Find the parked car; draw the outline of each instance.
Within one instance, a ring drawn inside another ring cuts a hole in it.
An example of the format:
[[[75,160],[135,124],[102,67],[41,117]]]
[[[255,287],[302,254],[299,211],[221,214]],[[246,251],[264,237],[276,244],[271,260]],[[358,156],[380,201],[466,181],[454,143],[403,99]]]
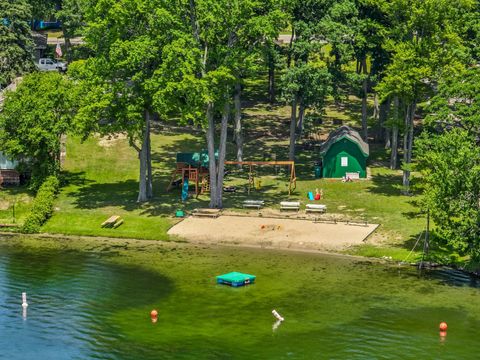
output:
[[[54,59],[48,58],[40,58],[37,64],[38,69],[42,71],[66,71],[67,69],[67,64],[63,62],[58,61]]]

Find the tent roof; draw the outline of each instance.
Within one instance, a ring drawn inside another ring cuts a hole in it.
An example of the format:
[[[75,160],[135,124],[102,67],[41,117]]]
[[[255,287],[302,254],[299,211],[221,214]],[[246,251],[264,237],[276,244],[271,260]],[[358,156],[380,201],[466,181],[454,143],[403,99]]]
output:
[[[333,144],[344,138],[348,139],[356,144],[365,156],[369,156],[369,145],[363,140],[358,132],[347,126],[343,126],[335,130],[330,133],[328,139],[321,145],[320,150],[320,154],[325,154]]]

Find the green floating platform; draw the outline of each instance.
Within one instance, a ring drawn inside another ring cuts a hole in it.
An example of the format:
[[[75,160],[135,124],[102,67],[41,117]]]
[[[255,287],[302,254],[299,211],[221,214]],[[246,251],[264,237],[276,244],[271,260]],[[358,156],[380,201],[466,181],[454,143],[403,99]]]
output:
[[[238,272],[233,272],[222,275],[216,277],[218,285],[219,284],[224,284],[229,285],[233,287],[237,287],[246,285],[254,283],[256,276],[242,273]]]

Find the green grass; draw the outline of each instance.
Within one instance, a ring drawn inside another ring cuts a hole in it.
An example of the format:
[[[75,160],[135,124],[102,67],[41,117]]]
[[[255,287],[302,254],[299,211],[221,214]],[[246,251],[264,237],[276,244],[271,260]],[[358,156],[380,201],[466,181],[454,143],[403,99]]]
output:
[[[70,137],[67,143],[67,159],[65,165],[65,173],[67,184],[59,194],[54,215],[43,228],[43,232],[79,235],[112,236],[121,237],[165,240],[169,238],[166,233],[175,221],[170,218],[176,209],[181,206],[179,194],[165,193],[168,184],[169,174],[174,167],[176,150],[184,149],[196,146],[197,138],[187,134],[171,134],[157,135],[153,134],[152,139],[152,154],[155,182],[154,180],[155,198],[147,204],[140,204],[136,202],[138,187],[138,160],[136,152],[128,145],[128,141],[123,137],[106,141],[95,137],[88,139],[85,143],[81,143],[78,138]],[[117,229],[100,228],[100,224],[112,215],[120,215],[126,222]]]
[[[11,187],[0,189],[0,224],[22,224],[27,216],[33,200],[33,194],[29,192],[26,187],[22,186],[23,187]]]

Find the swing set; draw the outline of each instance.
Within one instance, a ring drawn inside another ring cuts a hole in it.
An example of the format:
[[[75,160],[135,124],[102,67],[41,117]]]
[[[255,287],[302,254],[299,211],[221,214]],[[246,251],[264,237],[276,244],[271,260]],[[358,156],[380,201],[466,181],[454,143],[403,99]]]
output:
[[[295,161],[225,161],[225,165],[232,165],[249,166],[249,183],[248,192],[249,194],[252,188],[255,184],[255,174],[254,169],[253,171],[254,166],[290,166],[289,192],[289,196],[296,188],[296,184]]]

